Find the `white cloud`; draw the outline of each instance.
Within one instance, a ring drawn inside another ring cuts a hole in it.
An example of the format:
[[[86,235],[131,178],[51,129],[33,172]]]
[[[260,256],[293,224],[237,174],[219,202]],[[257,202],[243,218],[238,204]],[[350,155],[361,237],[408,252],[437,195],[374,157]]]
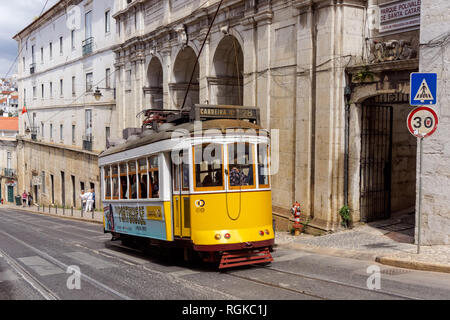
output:
[[[45,11],[55,4],[59,0],[31,0],[18,0],[12,1],[0,0],[0,10],[1,14],[0,23],[0,77],[3,77],[8,72],[18,53],[17,48],[17,42],[11,38],[32,22],[33,22],[34,18],[39,16],[46,2]],[[17,67],[14,67],[10,73],[14,73]]]

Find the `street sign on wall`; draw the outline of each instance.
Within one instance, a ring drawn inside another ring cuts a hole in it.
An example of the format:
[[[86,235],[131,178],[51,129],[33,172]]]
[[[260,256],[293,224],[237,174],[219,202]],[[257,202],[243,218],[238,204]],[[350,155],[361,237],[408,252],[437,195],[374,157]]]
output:
[[[406,30],[418,29],[420,25],[420,18],[421,0],[399,0],[382,4],[379,5],[379,19],[380,23],[379,30],[380,33],[394,33],[403,32]]]
[[[418,106],[423,105],[435,105],[437,100],[437,73],[410,73],[410,105]]]
[[[419,138],[423,138],[427,137],[431,135],[436,131],[438,123],[438,119],[437,115],[433,109],[429,107],[424,106],[413,109],[408,116],[407,121],[407,126],[410,133],[415,136]]]

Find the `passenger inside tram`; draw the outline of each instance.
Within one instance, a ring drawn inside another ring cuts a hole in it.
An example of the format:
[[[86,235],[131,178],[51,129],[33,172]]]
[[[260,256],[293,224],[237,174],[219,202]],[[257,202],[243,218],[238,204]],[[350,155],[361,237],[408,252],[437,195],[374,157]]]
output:
[[[139,174],[140,180],[140,198],[147,198],[147,175],[143,175]]]
[[[121,195],[122,199],[127,199],[127,181],[126,176],[121,176],[120,179],[121,191]]]
[[[154,179],[150,174],[150,178],[151,190],[152,198],[159,198],[159,185],[157,175],[155,175]]]

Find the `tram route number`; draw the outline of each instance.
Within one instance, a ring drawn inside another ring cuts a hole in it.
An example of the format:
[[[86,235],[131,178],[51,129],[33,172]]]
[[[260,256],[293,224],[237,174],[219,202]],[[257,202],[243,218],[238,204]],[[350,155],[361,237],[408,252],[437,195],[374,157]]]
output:
[[[419,138],[424,138],[429,136],[433,134],[437,128],[438,123],[438,119],[437,115],[434,110],[429,107],[419,107],[410,112],[407,119],[407,127],[411,134]]]

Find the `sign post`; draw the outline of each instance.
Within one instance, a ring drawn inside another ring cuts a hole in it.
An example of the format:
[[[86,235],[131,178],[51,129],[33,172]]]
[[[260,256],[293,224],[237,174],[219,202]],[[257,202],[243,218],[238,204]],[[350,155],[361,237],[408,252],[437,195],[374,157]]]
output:
[[[421,213],[422,191],[422,174],[423,152],[423,139],[432,135],[436,131],[438,123],[438,119],[437,115],[434,110],[429,107],[422,106],[414,109],[408,116],[407,121],[407,126],[410,133],[419,139],[420,160],[419,169],[419,182],[418,219],[418,230],[417,253],[418,255],[420,253],[421,235]]]

